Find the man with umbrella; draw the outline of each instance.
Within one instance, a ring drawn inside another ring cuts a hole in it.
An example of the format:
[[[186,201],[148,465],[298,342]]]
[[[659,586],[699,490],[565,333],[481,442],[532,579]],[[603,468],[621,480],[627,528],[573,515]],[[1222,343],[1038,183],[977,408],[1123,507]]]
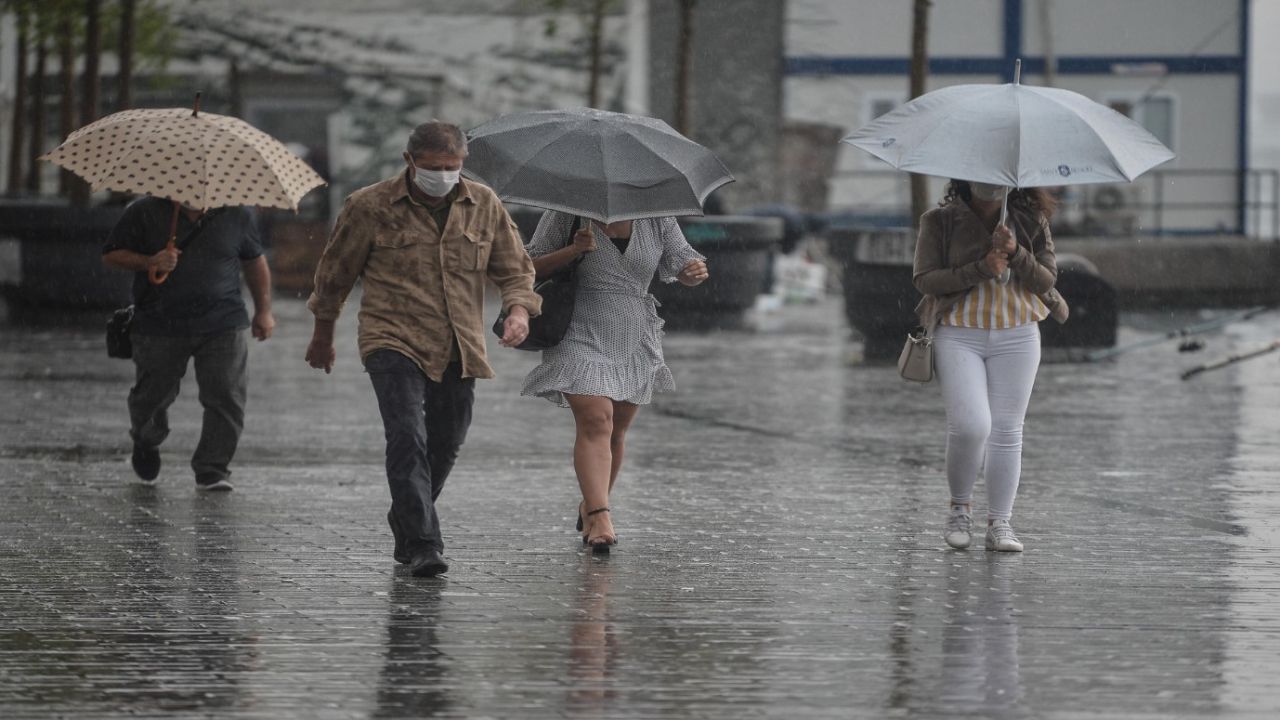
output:
[[[516,228],[497,196],[487,187],[458,176],[467,154],[467,139],[455,125],[433,121],[417,126],[410,136],[404,156],[406,168],[386,180],[356,191],[347,199],[316,270],[314,290],[308,304],[315,317],[313,336],[305,357],[310,366],[330,371],[335,361],[334,324],[357,278],[363,283],[359,328],[359,349],[377,397],[386,435],[386,472],[392,498],[388,519],[395,539],[394,557],[416,576],[434,576],[448,570],[435,503],[452,468],[471,422],[475,378],[494,377],[486,360],[483,297],[486,277],[499,288],[507,315],[501,344],[518,345],[528,334],[528,318],[541,312],[541,299],[533,290],[534,270]]]
[[[242,267],[254,300],[253,335],[263,341],[273,333],[269,271],[248,206],[297,209],[299,198],[325,181],[277,140],[235,117],[201,112],[198,92],[193,108],[134,109],[118,112],[82,127],[42,158],[78,175],[95,190],[111,190],[149,196],[131,203],[107,240],[103,258],[108,266],[134,272],[135,309],[131,335],[137,378],[129,396],[134,469],[145,482],[157,478],[160,468],[159,446],[168,434],[167,409],[175,400],[189,361],[193,359],[204,417],[201,437],[192,460],[198,490],[230,491],[229,467],[243,427],[247,346],[242,330],[251,325],[241,297],[240,274]]]
[[[132,465],[140,479],[153,482],[162,467],[158,448],[169,433],[167,410],[176,398],[189,361],[193,361],[200,400],[204,409],[201,436],[191,461],[198,491],[231,491],[229,467],[243,427],[246,396],[247,343],[243,330],[248,326],[259,342],[271,336],[275,323],[271,308],[270,275],[250,209],[241,205],[204,211],[183,205],[175,217],[174,201],[146,196],[129,204],[103,247],[105,265],[135,273],[133,292],[135,309],[131,332],[136,381],[128,396],[133,444]],[[241,296],[242,269],[256,308],[251,322]],[[169,238],[178,237],[181,247],[166,244]],[[164,282],[151,281],[163,274]],[[176,219],[176,235],[170,232]]]

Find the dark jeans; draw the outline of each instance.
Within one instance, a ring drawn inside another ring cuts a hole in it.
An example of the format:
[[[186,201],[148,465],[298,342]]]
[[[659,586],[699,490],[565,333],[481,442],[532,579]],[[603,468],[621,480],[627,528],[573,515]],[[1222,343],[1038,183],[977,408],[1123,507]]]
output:
[[[200,402],[204,409],[201,436],[190,463],[198,482],[215,482],[231,475],[228,466],[234,455],[243,427],[246,392],[247,342],[244,330],[232,330],[216,334],[197,336],[168,336],[133,334],[132,339],[136,379],[128,397],[131,426],[130,434],[135,444],[150,448],[159,447],[169,434],[168,409],[176,398],[189,361],[194,360]]]
[[[443,551],[444,547],[434,503],[438,497],[453,466],[471,423],[475,380],[471,378],[462,379],[460,362],[449,363],[441,382],[437,383],[426,376],[413,361],[398,352],[383,349],[372,352],[364,361],[378,400],[386,438],[386,472],[392,499],[392,521],[398,526],[407,552],[412,555],[430,548]]]

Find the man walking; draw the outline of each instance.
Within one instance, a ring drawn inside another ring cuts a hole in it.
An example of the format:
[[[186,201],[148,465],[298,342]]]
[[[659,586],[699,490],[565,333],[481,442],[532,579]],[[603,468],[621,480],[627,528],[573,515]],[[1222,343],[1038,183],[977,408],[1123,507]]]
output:
[[[387,518],[395,540],[394,557],[416,576],[433,576],[447,571],[436,503],[471,423],[475,378],[494,377],[486,358],[482,296],[486,278],[499,287],[507,317],[501,344],[517,345],[527,337],[529,316],[540,313],[541,299],[532,289],[534,271],[515,226],[492,189],[459,177],[467,151],[465,135],[454,125],[430,121],[413,130],[403,157],[408,166],[387,180],[358,190],[348,198],[317,267],[313,293],[308,304],[315,317],[313,335],[305,357],[310,366],[330,371],[335,361],[334,326],[342,306],[357,277],[364,285],[359,318],[359,350],[377,398],[386,436],[386,471],[392,502]]]
[[[140,479],[154,482],[162,468],[159,447],[169,434],[168,409],[176,398],[189,362],[193,360],[203,415],[201,435],[191,461],[198,491],[230,491],[230,467],[243,427],[246,396],[247,341],[243,329],[251,327],[253,336],[261,341],[271,336],[275,323],[271,309],[270,270],[263,254],[252,214],[246,207],[227,207],[203,211],[183,206],[179,212],[175,248],[166,248],[174,210],[172,201],[147,196],[130,203],[102,249],[106,266],[134,272],[133,291],[135,312],[130,332],[137,377],[128,398],[133,447],[131,464]],[[256,305],[251,322],[241,295],[241,269]],[[161,284],[153,284],[148,276],[152,272],[169,274]]]

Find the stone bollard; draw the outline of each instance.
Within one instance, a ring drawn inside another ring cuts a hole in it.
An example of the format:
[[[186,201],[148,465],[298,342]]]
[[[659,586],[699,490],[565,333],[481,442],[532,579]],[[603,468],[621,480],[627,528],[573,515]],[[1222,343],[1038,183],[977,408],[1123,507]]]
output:
[[[79,315],[85,311],[102,311],[130,304],[132,275],[107,269],[101,260],[101,247],[123,211],[122,205],[73,208],[61,201],[24,200],[20,201],[0,201],[0,244],[17,248],[16,253],[6,249],[4,254],[16,267],[16,272],[6,269],[3,290],[12,318],[19,321]]]
[[[691,246],[707,258],[709,279],[697,287],[686,287],[677,282],[669,284],[654,280],[650,290],[661,304],[658,313],[666,321],[668,329],[681,330],[738,329],[744,325],[746,311],[753,306],[765,283],[770,257],[783,237],[783,223],[781,218],[731,215],[678,218],[681,228]]]
[[[911,228],[895,227],[837,226],[828,227],[825,233],[831,255],[841,266],[846,318],[850,326],[861,335],[864,343],[863,356],[870,361],[896,360],[907,333],[918,324],[914,309],[921,297],[912,284],[915,236]]]

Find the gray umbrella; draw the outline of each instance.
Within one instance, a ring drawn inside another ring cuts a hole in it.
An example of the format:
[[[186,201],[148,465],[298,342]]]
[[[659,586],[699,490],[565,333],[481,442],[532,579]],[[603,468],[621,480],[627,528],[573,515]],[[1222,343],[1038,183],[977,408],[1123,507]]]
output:
[[[502,200],[568,212],[606,222],[654,217],[702,215],[702,203],[714,189],[734,179],[725,167],[708,149],[684,137],[658,119],[584,108],[527,112],[502,116],[469,131],[469,153],[462,173],[493,188]]]

